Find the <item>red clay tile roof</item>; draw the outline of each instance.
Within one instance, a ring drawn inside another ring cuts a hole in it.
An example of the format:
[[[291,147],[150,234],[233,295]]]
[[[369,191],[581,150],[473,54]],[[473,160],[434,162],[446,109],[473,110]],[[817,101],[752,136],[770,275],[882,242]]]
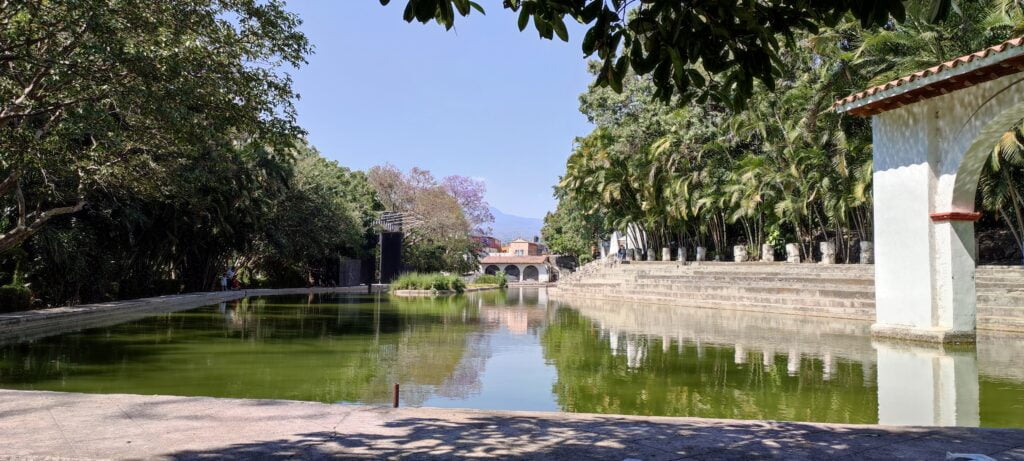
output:
[[[1024,37],[1018,37],[988,48],[942,63],[938,65],[862,91],[838,100],[832,105],[835,110],[863,116],[874,115],[912,103],[944,94],[1014,73],[1024,71],[1024,57],[1021,53],[964,73],[954,74],[952,70],[978,60],[1001,54],[1024,45]],[[889,95],[880,95],[880,99],[855,107],[844,109],[844,106],[866,99],[925,78],[939,75],[944,73],[953,74],[945,78],[941,77],[918,88],[911,89],[904,92],[894,91]]]
[[[543,264],[546,260],[548,256],[540,255],[538,256],[487,256],[480,260],[480,264]]]

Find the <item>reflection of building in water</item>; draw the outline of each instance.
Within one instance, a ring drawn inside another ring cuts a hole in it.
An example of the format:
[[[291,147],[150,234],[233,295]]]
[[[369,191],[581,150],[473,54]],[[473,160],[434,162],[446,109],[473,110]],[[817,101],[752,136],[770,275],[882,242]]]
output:
[[[978,367],[975,351],[946,351],[941,348],[921,347],[879,341],[874,344],[877,351],[879,424],[908,425],[975,426],[980,425]]]
[[[481,323],[494,327],[504,327],[512,333],[518,335],[523,335],[540,328],[546,323],[546,311],[537,308],[527,307],[517,308],[484,306],[479,309],[479,316]]]
[[[600,326],[600,337],[607,337],[612,356],[625,353],[627,365],[631,369],[643,366],[649,341],[659,337],[663,341],[662,350],[670,350],[666,344],[674,338],[680,351],[688,344],[695,348],[698,359],[704,360],[704,345],[732,347],[732,362],[739,365],[748,364],[753,354],[761,354],[761,367],[767,371],[775,368],[777,354],[785,354],[785,373],[794,376],[819,373],[822,381],[833,381],[841,362],[861,364],[865,388],[877,388],[879,422],[883,424],[910,425],[948,425],[979,426],[980,377],[1024,381],[1024,367],[1020,367],[1020,355],[1024,350],[1024,335],[987,332],[978,333],[978,347],[960,351],[901,345],[871,339],[868,322],[822,319],[654,305],[633,305],[574,299],[568,304]]]
[[[506,328],[513,334],[522,335],[528,333],[529,329],[528,313],[527,310],[503,308],[482,308],[480,312],[481,322],[488,324],[495,325]]]

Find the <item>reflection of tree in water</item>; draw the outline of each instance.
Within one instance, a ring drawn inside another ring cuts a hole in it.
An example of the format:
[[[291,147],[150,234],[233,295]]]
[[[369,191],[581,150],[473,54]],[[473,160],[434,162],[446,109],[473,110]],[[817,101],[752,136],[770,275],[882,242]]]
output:
[[[5,387],[76,391],[293,399],[332,402],[390,403],[392,383],[402,383],[404,397],[410,402],[423,401],[416,393],[443,387],[457,373],[469,376],[469,369],[458,371],[474,331],[479,330],[476,309],[460,299],[389,303],[387,299],[367,296],[317,297],[311,305],[307,296],[254,299],[171,314],[157,315],[126,323],[45,338],[33,342],[0,347],[0,385]]]
[[[482,388],[481,377],[492,354],[489,335],[476,332],[466,336],[465,353],[449,377],[436,390],[435,395],[452,399],[464,399],[481,392]]]
[[[798,367],[794,370],[787,357],[773,355],[765,367],[761,353],[737,350],[730,346],[677,342],[665,338],[603,330],[576,311],[561,308],[556,314],[556,321],[547,327],[542,338],[546,358],[555,365],[558,375],[554,390],[560,405],[566,411],[582,412],[754,419],[771,419],[876,423],[877,398],[870,382],[865,382],[861,362],[831,360],[831,369],[826,380],[821,359],[797,356]]]

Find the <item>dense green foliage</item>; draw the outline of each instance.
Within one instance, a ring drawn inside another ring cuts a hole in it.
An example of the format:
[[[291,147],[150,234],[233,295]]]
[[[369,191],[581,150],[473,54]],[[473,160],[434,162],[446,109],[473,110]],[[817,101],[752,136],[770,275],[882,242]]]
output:
[[[508,282],[506,274],[503,272],[499,272],[496,274],[483,274],[478,276],[474,279],[473,284],[480,285],[496,285],[500,288],[505,288]]]
[[[555,211],[547,214],[544,219],[544,224],[541,230],[541,236],[553,254],[577,256],[583,264],[582,258],[588,258],[593,254],[596,243],[607,236],[603,234],[605,229],[600,212],[589,212],[567,196],[559,202]]]
[[[277,1],[235,0],[199,0],[191,2],[112,2],[104,0],[34,1],[13,0],[0,3],[0,172],[0,281],[11,280],[19,267],[32,293],[46,304],[63,304],[210,289],[227,266],[237,265],[244,283],[269,285],[321,283],[330,257],[368,257],[369,226],[379,205],[364,175],[324,160],[300,140],[303,131],[295,124],[292,83],[283,68],[301,66],[311,46],[297,28],[300,22]]]
[[[201,0],[186,2],[114,2],[104,0],[29,1],[11,0],[0,3],[0,130],[0,252],[11,250],[58,218],[97,205],[96,200],[117,199],[164,202],[177,195],[175,179],[181,174],[203,174],[203,170],[181,171],[197,163],[233,155],[240,145],[264,146],[272,153],[287,148],[302,131],[295,123],[290,79],[279,68],[302,65],[310,44],[297,29],[299,21],[277,1],[237,0]],[[274,161],[252,152],[246,162]]]
[[[578,253],[597,243],[594,239],[615,229],[632,232],[649,247],[707,246],[712,257],[728,258],[733,244],[747,244],[754,255],[763,242],[779,247],[786,242],[801,242],[807,255],[813,255],[817,241],[834,240],[841,259],[850,260],[856,240],[871,239],[871,133],[868,119],[838,115],[829,108],[835,99],[874,84],[971,52],[1009,38],[1021,25],[1019,5],[1002,1],[962,2],[958,11],[936,25],[916,15],[882,29],[863,29],[851,19],[815,34],[795,34],[798,46],[781,51],[776,85],[757,85],[742,111],[711,101],[702,103],[678,99],[667,105],[652,98],[659,86],[649,77],[629,75],[620,93],[594,85],[581,98],[581,110],[597,127],[592,133],[578,140],[556,192],[561,209],[582,209],[589,219],[600,219],[599,233],[555,213],[546,223],[545,238]],[[1011,134],[994,154],[988,174],[982,184],[982,202],[989,211],[998,211],[1020,236],[1024,229],[1019,216],[1021,145]]]
[[[567,20],[574,20],[589,27],[582,41],[583,53],[601,60],[595,83],[620,91],[630,74],[649,76],[657,96],[667,101],[675,93],[705,101],[710,96],[735,107],[742,106],[753,92],[755,78],[772,90],[778,75],[785,73],[785,58],[779,55],[783,43],[793,43],[802,32],[816,33],[821,26],[834,25],[848,14],[864,26],[881,26],[892,18],[903,21],[909,11],[932,20],[944,17],[952,7],[952,0],[822,0],[771,1],[699,0],[682,2],[677,0],[504,0],[503,7],[518,12],[518,26],[521,31],[532,21],[541,38],[568,40]],[[404,15],[405,21],[436,22],[450,29],[454,23],[456,14],[466,16],[474,9],[484,12],[477,3],[469,0],[407,0]],[[386,6],[391,0],[380,0]]]
[[[23,311],[29,309],[32,303],[32,293],[28,288],[22,285],[12,284],[0,286],[0,313]]]
[[[350,171],[318,156],[316,152],[301,145],[286,156],[271,156],[265,149],[245,148],[217,153],[178,168],[167,183],[167,195],[156,199],[132,194],[130,190],[110,188],[89,195],[90,206],[71,217],[54,220],[18,249],[0,257],[0,273],[21,263],[34,294],[49,304],[86,302],[212,289],[219,275],[230,265],[238,267],[243,284],[265,286],[299,286],[321,283],[331,256],[368,257],[369,223],[377,204],[363,173]]]
[[[465,288],[465,284],[462,279],[457,276],[438,273],[424,273],[413,272],[403,274],[394,280],[389,287],[393,290],[426,290],[463,292]]]

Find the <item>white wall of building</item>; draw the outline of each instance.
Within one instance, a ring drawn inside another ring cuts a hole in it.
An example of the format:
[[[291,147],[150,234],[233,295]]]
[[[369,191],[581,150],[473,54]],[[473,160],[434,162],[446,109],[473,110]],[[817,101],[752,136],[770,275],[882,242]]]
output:
[[[873,121],[874,174],[873,181],[877,323],[875,333],[887,334],[903,329],[926,335],[974,334],[976,314],[974,225],[972,221],[932,218],[932,214],[973,212],[975,193],[983,162],[1000,135],[1024,117],[1024,86],[1013,87],[1020,78],[1018,73],[875,115]]]

